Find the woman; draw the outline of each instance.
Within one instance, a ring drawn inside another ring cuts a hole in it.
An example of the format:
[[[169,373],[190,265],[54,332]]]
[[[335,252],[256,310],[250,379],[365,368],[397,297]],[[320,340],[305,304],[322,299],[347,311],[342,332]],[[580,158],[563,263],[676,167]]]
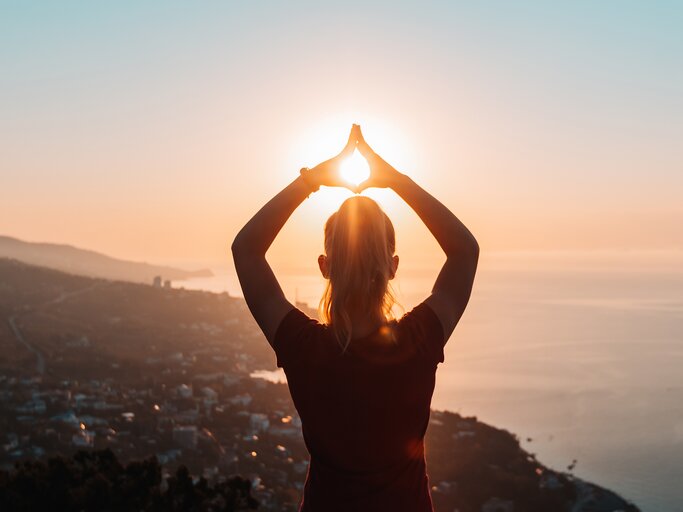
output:
[[[276,354],[278,366],[284,368],[293,400],[302,421],[302,429],[310,460],[300,511],[432,511],[423,441],[428,422],[437,364],[444,361],[443,347],[453,331],[469,300],[478,260],[479,246],[470,231],[440,202],[377,155],[364,140],[359,126],[354,125],[346,146],[340,154],[311,169],[302,169],[300,175],[265,205],[241,230],[232,244],[233,258],[247,305]],[[264,255],[295,208],[321,186],[347,186],[340,177],[339,165],[357,148],[370,164],[370,178],[351,190],[359,192],[369,187],[391,188],[412,207],[437,240],[447,257],[428,298],[398,320],[389,317],[393,299],[388,285],[398,267],[393,225],[377,204],[365,196],[348,198],[325,225],[325,254],[318,257],[319,268],[328,282],[320,307],[324,323],[311,319],[286,299]]]

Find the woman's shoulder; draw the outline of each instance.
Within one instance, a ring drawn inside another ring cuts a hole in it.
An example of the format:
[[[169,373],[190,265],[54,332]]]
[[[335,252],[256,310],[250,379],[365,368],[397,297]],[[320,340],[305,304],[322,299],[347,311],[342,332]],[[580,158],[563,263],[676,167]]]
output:
[[[402,337],[412,343],[417,347],[419,352],[427,355],[436,362],[444,362],[443,348],[445,343],[443,329],[440,320],[435,312],[426,301],[423,301],[404,314],[396,323],[398,333]]]
[[[328,326],[311,317],[303,311],[298,306],[294,306],[284,316],[276,330],[273,342],[273,347],[276,353],[278,367],[282,367],[286,362],[296,360],[298,353],[300,360],[300,355],[313,349],[320,339],[327,332]]]
[[[283,339],[299,335],[305,332],[310,334],[316,332],[323,332],[327,330],[328,326],[313,318],[296,306],[293,306],[284,316],[281,321],[276,330],[274,338],[274,344]]]
[[[426,320],[431,320],[438,317],[434,311],[429,305],[426,300],[421,302],[408,311],[403,314],[396,322],[398,326],[408,326],[412,324],[423,322]]]

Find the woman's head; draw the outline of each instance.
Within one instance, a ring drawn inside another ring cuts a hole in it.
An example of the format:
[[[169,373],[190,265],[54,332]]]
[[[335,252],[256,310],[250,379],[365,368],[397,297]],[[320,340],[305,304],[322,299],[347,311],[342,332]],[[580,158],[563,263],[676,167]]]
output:
[[[366,196],[354,196],[343,202],[338,211],[331,215],[325,225],[325,238],[324,245],[326,254],[319,257],[319,264],[322,274],[328,281],[319,309],[323,320],[330,325],[339,343],[345,350],[351,338],[351,317],[365,316],[370,319],[389,318],[395,299],[388,282],[395,276],[399,258],[395,254],[395,233],[392,223],[376,202]]]

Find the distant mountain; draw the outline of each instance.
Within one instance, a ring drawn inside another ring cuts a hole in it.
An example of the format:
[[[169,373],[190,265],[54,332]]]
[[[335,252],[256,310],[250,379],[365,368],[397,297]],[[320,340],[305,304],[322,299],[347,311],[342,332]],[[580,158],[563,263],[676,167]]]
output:
[[[0,257],[12,258],[26,263],[55,269],[74,274],[116,280],[136,282],[151,283],[155,276],[161,276],[163,280],[181,280],[196,277],[210,277],[214,274],[208,269],[188,271],[171,267],[154,265],[143,262],[134,262],[113,258],[97,252],[60,244],[27,242],[7,236],[0,236]]]

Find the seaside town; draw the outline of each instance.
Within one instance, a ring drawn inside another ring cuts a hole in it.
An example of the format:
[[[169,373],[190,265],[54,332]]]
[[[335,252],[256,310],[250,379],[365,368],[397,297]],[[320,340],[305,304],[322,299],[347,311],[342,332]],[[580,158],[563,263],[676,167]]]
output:
[[[111,450],[122,463],[155,456],[166,479],[182,464],[197,478],[216,483],[236,474],[249,480],[259,510],[295,511],[301,498],[309,458],[301,434],[301,421],[275,367],[275,356],[240,297],[174,288],[160,277],[147,285],[77,276],[0,258],[0,314],[4,316],[0,336],[0,470],[11,472],[20,461],[70,455],[81,450]],[[563,472],[550,470],[521,448],[515,435],[454,413],[433,410],[426,440],[427,460],[435,509],[447,511],[590,510],[637,510],[612,493]],[[309,314],[316,314],[304,304],[296,304]]]

